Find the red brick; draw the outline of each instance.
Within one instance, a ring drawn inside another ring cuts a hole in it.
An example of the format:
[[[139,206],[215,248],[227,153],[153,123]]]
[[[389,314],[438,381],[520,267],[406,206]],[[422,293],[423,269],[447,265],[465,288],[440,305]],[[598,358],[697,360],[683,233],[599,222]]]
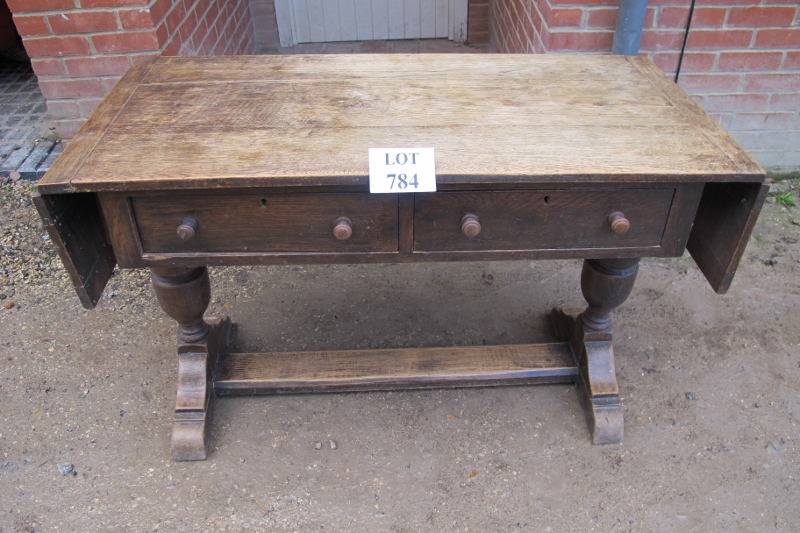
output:
[[[658,18],[658,27],[663,28],[685,28],[688,19],[689,9],[688,7],[680,7],[666,6],[662,8]],[[724,9],[723,12],[723,21],[724,19]]]
[[[55,121],[55,130],[61,139],[66,140],[61,144],[66,144],[66,141],[70,140],[76,135],[85,122],[85,119],[75,119],[73,120],[59,120]]]
[[[31,63],[34,71],[37,76],[41,78],[44,77],[51,77],[55,76],[59,77],[63,77],[65,73],[60,61],[56,59],[33,59]]]
[[[156,0],[150,7],[150,12],[152,16],[153,21],[157,24],[161,22],[169,11],[172,8],[173,4],[172,0]]]
[[[82,98],[104,96],[103,86],[98,79],[65,79],[63,80],[40,80],[39,85],[42,92],[46,99],[71,98]]]
[[[144,32],[125,32],[95,35],[91,37],[93,43],[98,53],[116,53],[135,52],[157,50],[160,46],[155,31],[146,31]]]
[[[158,42],[162,44],[168,42],[169,37],[165,23],[156,28],[156,35]]]
[[[470,36],[476,32],[487,32],[487,20],[468,20],[468,36]]]
[[[592,28],[614,28],[615,26],[618,12],[618,8],[599,8],[588,10],[587,21],[587,27]]]
[[[80,117],[88,118],[91,114],[99,105],[103,100],[102,98],[96,98],[94,99],[88,99],[80,100],[77,102],[79,109]]]
[[[138,63],[146,61],[153,58],[159,57],[160,54],[156,53],[150,54],[139,54],[127,56],[131,58],[132,65],[136,65]]]
[[[800,107],[800,93],[795,93],[791,94],[774,94],[770,95],[770,109],[777,110],[797,111]]]
[[[48,100],[46,104],[48,113],[53,119],[75,119],[81,117],[78,105],[74,100]]]
[[[655,18],[656,8],[647,7],[643,24],[643,29],[655,28]]]
[[[767,109],[767,104],[770,96],[766,94],[751,93],[750,94],[707,95],[703,107],[708,111],[758,111]]]
[[[684,36],[685,31],[675,30],[644,30],[642,33],[640,48],[644,50],[673,50],[680,49]]]
[[[775,70],[779,68],[783,56],[782,52],[721,52],[718,64],[718,71]]]
[[[6,3],[12,13],[23,13],[58,10],[73,9],[76,7],[75,0],[6,0]]]
[[[693,13],[691,25],[692,28],[699,28],[708,27],[721,28],[728,10],[727,8],[701,7],[697,7]]]
[[[740,76],[732,74],[681,74],[679,81],[679,85],[687,91],[694,92],[707,92],[734,91],[738,89],[740,82]]]
[[[589,6],[594,5],[618,5],[618,0],[550,0],[549,3],[554,6],[561,5],[585,5]]]
[[[96,57],[65,59],[64,64],[68,74],[71,77],[81,77],[104,76],[122,74],[128,69],[129,65],[128,56],[94,56]]]
[[[81,7],[86,8],[120,7],[125,7],[144,6],[149,4],[150,0],[81,0]]]
[[[134,30],[149,29],[155,26],[154,18],[149,8],[138,8],[140,9],[124,10],[119,10],[119,16],[122,27],[125,30]]]
[[[780,48],[797,49],[800,45],[800,28],[795,29],[761,29],[756,32],[755,47],[760,48]]]
[[[49,35],[50,31],[46,23],[45,17],[40,15],[24,16],[19,16],[15,15],[13,18],[18,34],[23,37],[34,36]]]
[[[550,27],[580,26],[583,13],[583,9],[553,9],[550,13],[549,23]]]
[[[676,52],[668,52],[666,53],[654,53],[651,58],[655,64],[665,72],[672,72],[676,71],[680,53]]]
[[[785,58],[783,66],[784,69],[800,69],[800,51],[788,51]]]
[[[264,0],[253,0],[251,4],[252,16],[270,16],[275,17],[274,1]],[[468,14],[471,18],[473,15],[473,10],[477,8],[470,4]]]
[[[471,19],[475,18],[478,19],[484,19],[488,20],[490,12],[490,8],[488,4],[479,5],[475,4],[470,4],[468,7],[468,17]],[[263,13],[267,14],[275,15],[274,8],[273,7],[270,14],[269,8]],[[269,6],[274,6],[274,2],[266,2],[265,4]]]
[[[709,53],[685,52],[681,65],[681,72],[708,72],[712,71],[716,57],[716,53]]]
[[[703,4],[720,5],[726,6],[739,5],[752,5],[755,0],[703,0]]]
[[[759,91],[765,91],[769,92],[796,91],[800,86],[800,73],[784,74],[749,74],[745,75],[744,90],[748,92]]]
[[[614,32],[557,32],[555,33],[550,33],[546,41],[547,51],[565,51],[569,50],[580,51],[585,51],[610,50],[613,42]]]
[[[57,14],[52,14],[48,16],[48,21],[54,33],[62,34],[85,33],[103,31],[109,31],[118,29],[116,17],[113,12],[93,11],[89,12],[72,12]]]
[[[105,77],[101,79],[104,89],[106,94],[111,91],[115,85],[116,85],[123,76],[115,76],[113,77]]]
[[[737,113],[734,117],[731,126],[732,129],[739,130],[756,130],[760,131],[767,130],[785,130],[790,129],[793,125],[795,113],[776,113]]]
[[[648,3],[649,6],[661,6],[659,5],[668,6],[689,6],[692,0],[649,0]]]
[[[85,37],[73,36],[67,36],[63,37],[53,37],[29,39],[24,40],[24,44],[28,54],[32,58],[41,58],[80,55],[89,55],[91,52],[88,41]]]
[[[781,6],[753,6],[749,7],[731,7],[727,21],[727,25],[735,27],[762,27],[791,26],[797,10],[795,7]]]
[[[485,31],[481,32],[470,32],[468,35],[468,39],[470,43],[475,44],[484,44],[490,42],[490,36],[489,31]],[[234,55],[247,55],[253,53],[249,51],[245,51],[240,53]],[[276,39],[275,42],[279,42]]]
[[[176,56],[180,48],[180,43],[179,39],[173,38],[168,43],[164,49],[162,53],[163,56]]]
[[[698,49],[711,49],[715,50],[734,49],[747,49],[752,38],[753,30],[729,30],[725,31],[705,30],[696,30],[690,32],[687,44],[687,49],[697,50]]]
[[[175,33],[186,15],[186,11],[181,2],[175,4],[173,8],[167,15],[165,19],[166,27],[168,31],[171,35]]]

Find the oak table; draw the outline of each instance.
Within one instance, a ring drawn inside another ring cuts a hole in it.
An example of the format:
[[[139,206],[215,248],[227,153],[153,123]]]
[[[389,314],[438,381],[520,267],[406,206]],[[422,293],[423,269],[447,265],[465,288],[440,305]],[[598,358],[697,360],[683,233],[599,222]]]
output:
[[[175,460],[205,459],[210,411],[214,395],[368,390],[568,382],[577,382],[594,443],[616,443],[622,440],[623,420],[615,371],[610,313],[629,296],[640,257],[680,256],[687,248],[716,293],[727,291],[767,192],[764,170],[648,59],[617,56],[513,55],[334,55],[159,58],[136,65],[123,77],[40,182],[35,203],[85,307],[94,308],[114,268],[149,268],[157,297],[164,311],[178,322],[178,388],[171,441]],[[584,258],[581,285],[587,308],[551,311],[562,342],[547,344],[296,353],[224,353],[231,322],[226,318],[203,318],[211,296],[207,265],[232,265],[541,259]],[[368,149],[389,147],[434,148],[437,193],[369,194]]]

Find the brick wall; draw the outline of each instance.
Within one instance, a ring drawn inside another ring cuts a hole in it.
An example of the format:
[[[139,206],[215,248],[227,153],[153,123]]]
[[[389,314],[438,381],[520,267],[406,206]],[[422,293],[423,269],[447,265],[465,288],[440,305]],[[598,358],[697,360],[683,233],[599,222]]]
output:
[[[158,55],[215,55],[252,53],[255,46],[248,0],[7,0],[48,104],[48,111],[54,119],[57,133],[65,140],[71,139],[89,115],[129,67],[139,61]]]
[[[468,28],[467,39],[469,43],[476,44],[488,43],[490,39],[489,33],[491,2],[488,0],[469,0],[468,5]]]
[[[250,6],[254,27],[255,38],[257,50],[261,53],[265,53],[277,51],[280,47],[280,42],[276,15],[275,10],[275,0],[251,0]]]
[[[696,5],[678,83],[747,149],[764,166],[772,168],[800,168],[800,13],[799,3],[788,0],[701,0]],[[612,45],[618,2],[614,0],[494,0],[492,4],[490,35],[494,51],[514,53],[576,52],[589,53],[609,53]],[[676,70],[689,12],[690,0],[649,0],[640,50],[673,77]]]

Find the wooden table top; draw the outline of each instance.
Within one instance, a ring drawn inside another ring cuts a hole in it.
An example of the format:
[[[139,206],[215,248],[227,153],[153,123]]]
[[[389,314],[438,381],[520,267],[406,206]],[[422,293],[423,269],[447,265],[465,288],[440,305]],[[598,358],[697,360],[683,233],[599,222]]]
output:
[[[726,132],[648,59],[619,56],[533,55],[313,55],[159,58],[134,66],[118,84],[39,184],[42,193],[248,186],[327,185],[367,187],[369,147],[434,147],[439,184],[490,184],[540,182],[657,182],[764,181],[764,171]]]

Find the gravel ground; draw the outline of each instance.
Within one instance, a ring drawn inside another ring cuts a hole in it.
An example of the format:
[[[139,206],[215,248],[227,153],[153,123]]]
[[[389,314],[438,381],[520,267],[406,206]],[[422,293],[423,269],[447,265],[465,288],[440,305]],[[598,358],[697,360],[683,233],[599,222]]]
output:
[[[83,310],[30,202],[32,183],[21,181],[0,185],[0,394],[0,532],[79,531],[334,531],[338,532],[543,531],[662,532],[685,531],[800,531],[798,445],[800,414],[800,209],[783,206],[771,195],[729,295],[715,296],[689,257],[643,261],[632,296],[615,314],[617,367],[626,425],[623,445],[591,446],[574,386],[547,386],[220,399],[212,427],[213,449],[207,462],[173,463],[169,456],[169,439],[175,387],[175,325],[157,308],[146,271],[115,272],[97,309]],[[543,317],[550,305],[580,305],[579,261],[455,263],[451,264],[212,268],[213,298],[208,314],[229,313],[237,324],[234,343],[240,351],[533,342],[549,338]],[[776,191],[794,193],[798,179],[779,182]]]

